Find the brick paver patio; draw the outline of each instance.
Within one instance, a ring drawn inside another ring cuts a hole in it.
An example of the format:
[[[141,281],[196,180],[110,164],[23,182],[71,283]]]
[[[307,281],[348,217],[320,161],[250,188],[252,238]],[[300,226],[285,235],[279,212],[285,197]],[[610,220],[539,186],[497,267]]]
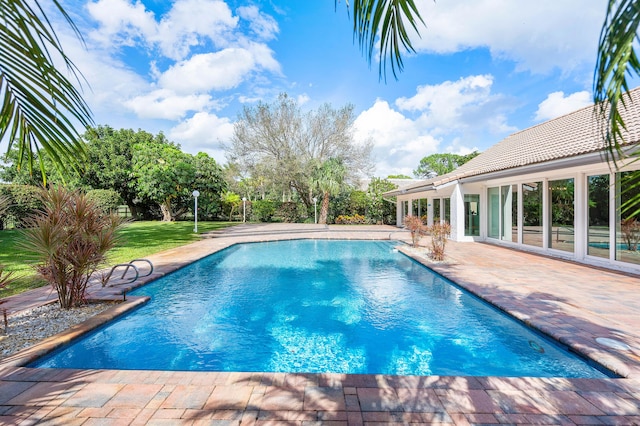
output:
[[[69,335],[60,335],[0,362],[0,424],[69,424],[98,425],[161,424],[225,425],[406,424],[640,424],[640,277],[585,266],[481,243],[448,243],[448,262],[433,265],[418,252],[402,249],[421,262],[530,325],[552,336],[572,349],[625,376],[618,379],[595,379],[403,376],[322,374],[248,373],[199,373],[195,372],[37,369],[22,367],[27,361],[69,339]],[[187,247],[167,251],[150,257],[156,266],[155,278],[208,254],[239,242],[297,238],[372,239],[409,239],[408,234],[393,227],[350,227],[310,225],[243,225],[220,232]],[[39,289],[9,299],[5,304],[12,312],[56,298],[48,289]],[[72,331],[74,336],[144,300],[128,297],[126,302]],[[122,286],[102,287],[97,283],[90,288],[93,298],[122,299]],[[605,344],[605,338],[618,343],[618,349]]]

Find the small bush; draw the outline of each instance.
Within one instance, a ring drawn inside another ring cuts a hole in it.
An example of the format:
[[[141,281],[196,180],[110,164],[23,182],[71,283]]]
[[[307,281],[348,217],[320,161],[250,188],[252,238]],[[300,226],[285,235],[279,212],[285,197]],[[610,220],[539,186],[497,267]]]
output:
[[[451,227],[449,223],[438,223],[427,228],[431,236],[431,256],[433,260],[439,261],[443,261],[445,256],[445,248],[447,240],[450,237]]]
[[[42,211],[27,220],[28,229],[23,231],[24,240],[23,245],[24,249],[31,252],[36,261],[36,272],[57,291],[60,305],[64,310],[86,303],[85,292],[90,277],[106,261],[106,254],[117,242],[117,231],[124,221],[115,214],[105,215],[98,206],[85,195],[78,192],[71,192],[61,187],[42,191],[41,196],[43,207]]]
[[[116,211],[118,207],[122,202],[120,195],[114,190],[96,189],[87,191],[86,195],[88,199],[92,201],[104,214],[108,214]]]
[[[341,215],[336,218],[335,221],[336,224],[366,224],[367,222],[365,216],[357,214],[355,214],[351,216],[347,215]]]
[[[271,222],[273,217],[276,212],[276,207],[274,201],[264,200],[258,200],[251,202],[251,206],[252,218],[257,221],[264,222]]]
[[[283,202],[279,204],[276,209],[276,215],[282,222],[289,223],[297,223],[301,221],[305,215],[302,212],[302,204],[290,201],[288,202]]]
[[[420,238],[427,232],[427,228],[420,217],[416,216],[405,216],[404,220],[404,224],[406,228],[410,231],[412,239],[412,245],[417,248]]]
[[[4,213],[0,215],[0,221],[11,223],[17,228],[21,228],[25,226],[24,222],[26,218],[35,213],[42,207],[40,196],[41,188],[35,186],[27,185],[10,184],[8,185],[0,185],[0,196],[5,198],[6,205]]]

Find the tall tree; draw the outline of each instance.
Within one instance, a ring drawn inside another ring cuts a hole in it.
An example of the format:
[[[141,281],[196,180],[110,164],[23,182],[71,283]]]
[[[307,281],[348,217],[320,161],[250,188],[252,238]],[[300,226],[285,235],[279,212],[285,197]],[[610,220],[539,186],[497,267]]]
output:
[[[458,167],[479,155],[479,152],[475,151],[474,152],[466,155],[461,155],[449,153],[439,154],[433,154],[422,158],[417,169],[413,171],[414,175],[419,178],[426,178],[435,175],[442,175],[450,172],[454,170]]]
[[[306,206],[310,208],[312,198],[311,177],[315,166],[331,158],[341,158],[346,169],[345,181],[355,181],[359,174],[366,173],[371,169],[371,145],[358,145],[354,143],[352,134],[354,117],[352,104],[336,110],[326,103],[314,111],[303,113],[295,101],[285,94],[281,94],[275,102],[270,104],[261,103],[252,107],[245,107],[236,124],[231,145],[226,148],[229,160],[238,164],[249,176],[268,180],[283,191],[294,190]]]
[[[337,158],[330,158],[324,162],[315,166],[312,175],[312,188],[319,190],[322,194],[322,199],[321,210],[319,220],[319,224],[326,224],[329,208],[330,196],[338,193],[343,188],[345,176],[347,171],[341,159]]]
[[[395,203],[387,202],[382,195],[386,192],[397,188],[397,185],[394,184],[387,179],[373,178],[368,186],[367,193],[368,204],[367,207],[367,216],[376,223],[385,224],[394,223],[395,217]]]
[[[224,179],[222,167],[211,157],[205,153],[201,152],[193,157],[193,163],[195,170],[195,179],[192,187],[200,192],[198,202],[199,216],[205,219],[211,220],[217,217],[222,208],[220,200],[220,194],[227,190],[227,185]]]
[[[64,51],[49,19],[37,0],[2,0],[0,4],[0,14],[3,18],[0,24],[0,94],[2,100],[0,115],[0,141],[7,140],[9,152],[14,145],[18,147],[17,166],[22,168],[26,159],[29,171],[33,169],[36,154],[42,149],[58,170],[77,169],[85,154],[84,147],[75,126],[84,128],[92,124],[90,109],[72,82],[54,66],[53,55],[78,79],[80,74]],[[58,0],[53,0],[53,5],[75,32],[78,38],[82,39],[75,25]],[[46,179],[44,156],[39,156],[42,176]]]
[[[143,143],[134,144],[134,153],[133,158],[134,174],[137,179],[136,185],[141,195],[157,203],[162,211],[163,221],[171,221],[181,214],[186,213],[186,208],[174,210],[176,202],[189,197],[192,191],[196,172],[190,155],[183,153],[175,144]]]
[[[169,140],[161,133],[155,136],[143,130],[122,129],[116,130],[109,126],[99,126],[87,129],[83,137],[86,142],[88,159],[81,181],[87,186],[96,189],[110,189],[116,191],[127,205],[133,217],[137,217],[142,213],[139,209],[139,194],[135,175],[133,171],[133,161],[134,145],[139,144],[167,144]]]

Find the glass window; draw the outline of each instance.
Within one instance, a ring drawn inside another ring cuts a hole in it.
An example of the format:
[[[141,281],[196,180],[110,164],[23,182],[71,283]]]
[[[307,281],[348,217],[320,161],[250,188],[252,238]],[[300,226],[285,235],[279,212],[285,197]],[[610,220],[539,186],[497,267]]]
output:
[[[450,198],[446,198],[442,200],[444,205],[443,208],[444,220],[446,223],[450,223],[450,214],[451,210],[450,203]]]
[[[543,232],[542,225],[543,221],[542,208],[542,191],[543,187],[542,182],[531,182],[522,184],[523,210],[523,244],[541,247],[543,246]]]
[[[549,247],[552,248],[569,252],[574,252],[574,179],[564,179],[560,180],[549,181],[549,213],[550,221],[548,225],[549,229]]]
[[[488,236],[492,238],[500,239],[504,241],[517,241],[517,185],[488,188]],[[516,215],[513,214],[514,202],[515,197],[515,203]],[[515,220],[515,231],[514,228],[514,218]]]
[[[500,239],[500,188],[498,187],[488,188],[488,237],[493,238]]]
[[[511,236],[509,241],[518,242],[518,185],[511,185],[509,194],[504,203],[504,208],[505,214],[511,215],[504,221],[505,227],[504,237]],[[508,225],[510,229],[506,229]]]
[[[426,199],[420,199],[419,202],[420,204],[419,215],[424,223],[426,224],[427,223],[428,209],[428,199],[424,198]]]
[[[479,227],[480,221],[479,208],[480,202],[479,204],[480,196],[477,194],[464,194],[465,220],[465,236],[479,236],[480,232]]]
[[[502,186],[500,189],[500,210],[501,214],[500,231],[500,239],[504,241],[513,241],[512,236],[513,221],[512,210],[512,199],[514,196],[512,186]],[[517,188],[515,195],[517,198]]]
[[[439,223],[440,221],[441,214],[440,209],[440,199],[434,199],[433,202],[433,209],[434,223]]]
[[[610,178],[608,174],[588,177],[588,217],[587,254],[593,256],[605,258],[609,258],[610,238],[609,215],[609,202]]]
[[[636,207],[629,208],[628,203],[632,200],[640,196],[640,176],[639,172],[623,172],[616,174],[616,198],[617,202],[616,239],[616,259],[628,263],[640,264],[640,213]]]

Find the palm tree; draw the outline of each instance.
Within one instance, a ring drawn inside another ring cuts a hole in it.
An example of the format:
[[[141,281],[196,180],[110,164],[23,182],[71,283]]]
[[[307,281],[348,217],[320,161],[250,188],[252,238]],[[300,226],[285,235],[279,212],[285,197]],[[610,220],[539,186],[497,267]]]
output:
[[[613,166],[617,168],[618,160],[632,156],[634,162],[640,160],[640,150],[625,151],[622,147],[627,147],[631,144],[637,145],[637,141],[624,141],[625,124],[620,113],[625,106],[624,94],[629,90],[628,78],[640,75],[640,61],[634,49],[634,42],[639,42],[638,29],[640,22],[640,0],[609,0],[606,16],[600,34],[597,59],[594,75],[594,102],[599,123]],[[402,71],[402,50],[413,52],[412,44],[407,32],[407,22],[419,36],[418,24],[424,22],[417,9],[413,0],[354,0],[352,6],[347,0],[347,6],[353,9],[354,36],[370,62],[377,47],[377,39],[379,34],[380,76],[386,75],[386,62],[390,61],[394,77],[397,70]],[[629,215],[640,214],[640,192],[635,190],[640,184],[633,185],[628,191],[639,194],[631,197],[622,207]],[[640,182],[640,171],[637,171],[635,181]]]
[[[8,140],[8,151],[16,144],[18,148],[18,166],[22,167],[24,160],[28,162],[29,170],[33,170],[35,154],[43,150],[59,170],[77,169],[85,153],[76,125],[85,128],[92,124],[91,112],[81,95],[65,75],[54,66],[54,57],[62,62],[68,71],[79,82],[80,73],[63,50],[51,23],[37,0],[1,0],[0,7],[0,92],[2,103],[0,114],[0,141]],[[57,0],[53,0],[54,5],[82,41],[77,28]],[[43,156],[39,155],[40,168],[44,174]]]
[[[312,186],[321,192],[323,196],[319,221],[320,224],[326,224],[328,213],[330,196],[338,193],[343,186],[347,170],[341,159],[337,158],[331,158],[315,167],[312,175]]]
[[[606,17],[600,35],[597,61],[594,76],[594,101],[601,131],[606,144],[610,160],[617,170],[619,160],[632,157],[634,162],[640,160],[640,151],[636,150],[627,151],[623,150],[631,143],[637,145],[637,141],[625,141],[624,135],[626,128],[621,112],[625,107],[625,99],[624,95],[629,89],[627,77],[640,75],[640,62],[634,48],[634,43],[638,41],[638,28],[640,24],[640,0],[609,0]],[[622,211],[630,217],[640,213],[640,191],[636,191],[640,185],[636,183],[624,190],[633,195],[622,205]],[[640,171],[635,171],[631,177],[632,182],[640,182]]]
[[[417,9],[414,0],[353,0],[353,24],[354,38],[357,38],[360,47],[367,57],[370,65],[376,48],[378,35],[380,36],[379,61],[379,75],[386,78],[386,71],[387,57],[389,58],[393,75],[397,79],[397,72],[403,71],[402,51],[414,52],[411,42],[410,35],[407,31],[407,25],[419,35],[418,25],[424,22]],[[351,7],[349,1],[346,0],[347,7]],[[336,7],[339,0],[335,0]]]

